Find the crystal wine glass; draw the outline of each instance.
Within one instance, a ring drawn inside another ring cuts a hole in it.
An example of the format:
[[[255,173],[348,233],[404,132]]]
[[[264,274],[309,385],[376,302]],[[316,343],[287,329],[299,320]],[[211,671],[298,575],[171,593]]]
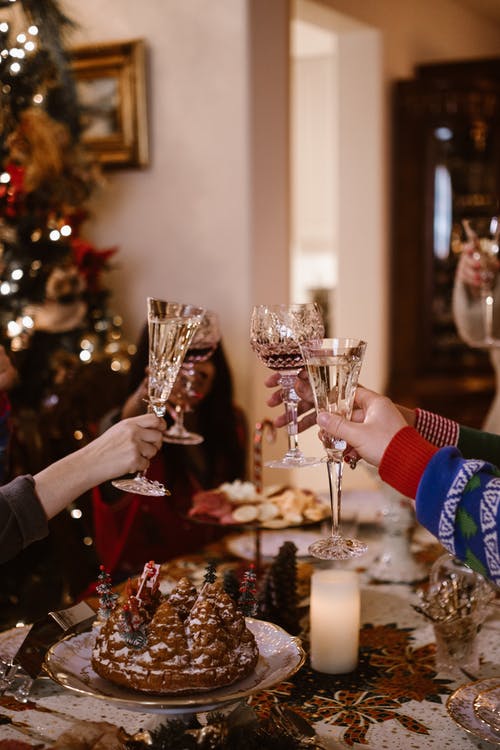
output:
[[[190,411],[197,396],[196,380],[197,376],[196,363],[207,361],[213,354],[221,338],[218,316],[215,312],[207,310],[204,315],[199,326],[196,331],[186,354],[177,379],[170,396],[169,403],[173,405],[174,424],[168,430],[164,438],[164,442],[186,445],[194,445],[204,441],[203,435],[187,430],[184,423],[185,412]]]
[[[340,414],[347,419],[351,417],[356,389],[366,346],[365,342],[359,340],[346,338],[329,338],[308,341],[300,344],[306,366],[317,413],[324,411]],[[340,530],[343,458],[347,443],[321,429],[319,436],[326,450],[332,520],[330,536],[316,541],[309,546],[309,551],[312,556],[326,560],[343,560],[362,555],[367,549],[365,544],[355,539],[344,538]]]
[[[148,405],[157,416],[163,417],[166,412],[168,399],[187,351],[204,314],[205,309],[193,305],[170,302],[150,297],[147,300],[148,317],[149,353]],[[114,480],[112,484],[120,490],[137,494],[160,496],[170,493],[161,483],[147,479],[143,471],[133,477]]]
[[[287,418],[288,442],[288,449],[283,458],[265,464],[270,467],[287,469],[314,465],[320,462],[319,458],[306,457],[298,446],[298,397],[294,388],[295,380],[304,363],[299,343],[310,339],[323,337],[324,333],[324,324],[319,306],[315,303],[260,305],[254,307],[251,318],[250,335],[251,346],[261,361],[271,369],[280,372],[280,385]]]

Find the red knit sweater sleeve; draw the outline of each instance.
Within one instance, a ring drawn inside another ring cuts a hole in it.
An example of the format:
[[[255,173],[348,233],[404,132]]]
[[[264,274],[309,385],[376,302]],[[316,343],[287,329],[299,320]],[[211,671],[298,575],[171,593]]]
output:
[[[379,472],[381,479],[396,489],[404,495],[411,498],[415,498],[421,477],[430,459],[439,449],[426,440],[412,427],[404,427],[395,435],[387,447],[382,458],[379,468]]]

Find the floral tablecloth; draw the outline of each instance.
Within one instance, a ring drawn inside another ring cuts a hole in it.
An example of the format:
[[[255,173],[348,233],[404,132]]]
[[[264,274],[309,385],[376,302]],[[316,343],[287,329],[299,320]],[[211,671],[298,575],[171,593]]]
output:
[[[290,680],[252,696],[249,702],[258,716],[266,716],[273,702],[285,703],[313,723],[325,748],[407,749],[466,750],[471,748],[486,749],[494,746],[463,729],[449,717],[446,707],[447,698],[462,684],[470,680],[458,670],[452,674],[438,673],[435,666],[435,645],[432,625],[412,607],[419,601],[414,585],[370,583],[368,565],[362,573],[362,622],[359,665],[353,673],[336,677],[312,671],[308,662]],[[23,705],[7,695],[0,696],[0,750],[20,750],[33,747],[47,748],[76,720],[105,721],[121,726],[131,734],[159,719],[148,714],[123,710],[100,700],[65,689],[45,678],[36,681],[29,701]],[[494,605],[478,636],[481,662],[477,678],[500,676],[500,607]],[[0,655],[13,654],[27,630],[14,630],[0,634]],[[196,571],[196,563],[184,565],[186,572]]]

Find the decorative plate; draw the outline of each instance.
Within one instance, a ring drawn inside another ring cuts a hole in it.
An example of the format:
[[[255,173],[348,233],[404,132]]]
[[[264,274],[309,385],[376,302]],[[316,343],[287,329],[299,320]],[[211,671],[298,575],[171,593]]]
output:
[[[477,715],[475,709],[475,702],[479,695],[486,690],[491,688],[500,686],[500,678],[490,678],[466,684],[457,689],[448,699],[446,706],[448,713],[454,721],[464,729],[474,735],[493,744],[500,745],[500,732],[495,730]]]
[[[272,623],[247,617],[247,625],[255,636],[259,650],[259,658],[254,671],[244,679],[226,687],[200,693],[180,695],[153,695],[127,689],[112,683],[98,676],[91,667],[91,655],[95,637],[95,631],[89,631],[61,640],[48,651],[45,660],[45,669],[55,682],[71,690],[111,702],[122,708],[135,711],[170,714],[203,713],[243,699],[260,690],[269,688],[293,675],[304,664],[305,656],[300,640]]]
[[[481,720],[487,724],[500,735],[500,678],[495,685],[480,691],[474,702],[474,710],[476,714]]]

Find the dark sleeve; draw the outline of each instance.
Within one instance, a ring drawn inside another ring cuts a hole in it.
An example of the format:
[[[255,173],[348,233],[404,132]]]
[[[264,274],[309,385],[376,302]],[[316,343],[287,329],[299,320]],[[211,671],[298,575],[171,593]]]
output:
[[[44,537],[48,534],[48,522],[43,508],[36,494],[34,480],[30,475],[18,477],[12,481],[0,487],[0,563],[7,561],[31,543]]]
[[[481,431],[476,429],[465,427],[461,425],[460,428],[459,437],[457,446],[464,458],[469,459],[480,459],[488,462],[500,467],[500,436],[496,434]]]

